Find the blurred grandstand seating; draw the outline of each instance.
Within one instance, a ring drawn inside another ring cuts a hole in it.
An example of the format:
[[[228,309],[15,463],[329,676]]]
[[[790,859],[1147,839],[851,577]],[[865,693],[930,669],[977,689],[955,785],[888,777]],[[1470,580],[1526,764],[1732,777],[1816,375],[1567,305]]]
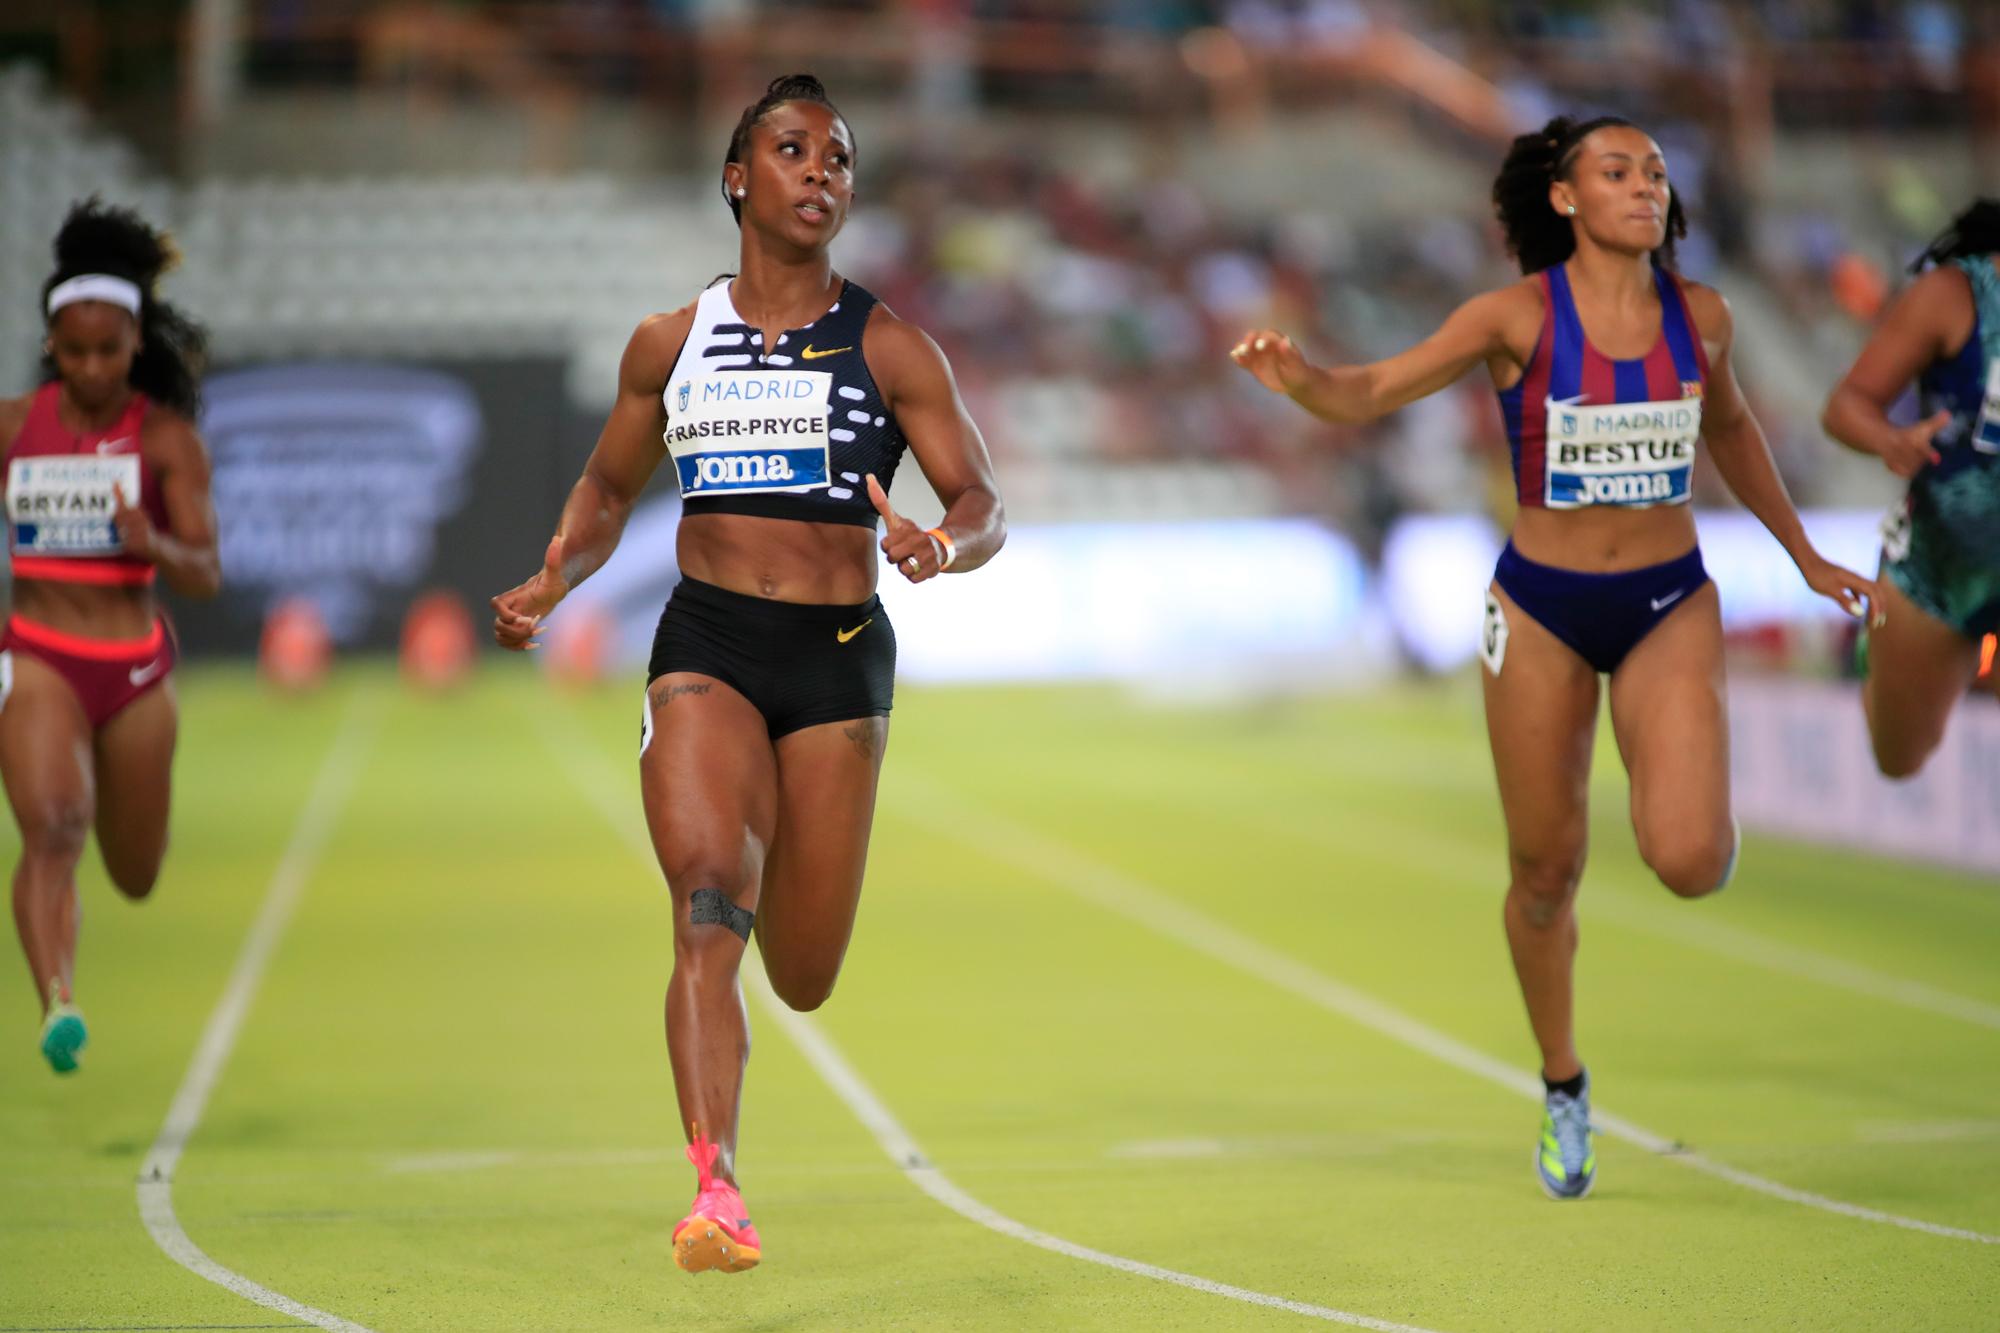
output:
[[[709,4],[246,4],[250,91],[227,122],[175,138],[175,159],[157,170],[21,66],[0,79],[0,384],[31,378],[47,242],[69,201],[95,190],[172,224],[187,256],[169,291],[213,326],[218,360],[560,356],[578,407],[601,411],[631,325],[733,266],[734,240],[712,191],[717,130],[759,74],[801,62],[827,69],[863,135],[863,200],[838,255],[842,267],[936,334],[950,353],[1024,518],[1299,512],[1329,515],[1370,543],[1397,512],[1505,507],[1504,457],[1490,395],[1476,382],[1361,433],[1312,424],[1248,385],[1222,355],[1241,327],[1268,319],[1330,355],[1378,356],[1420,335],[1455,302],[1509,276],[1484,204],[1499,135],[1554,106],[1629,104],[1666,143],[1698,226],[1684,265],[1726,289],[1739,314],[1742,370],[1793,488],[1805,502],[1871,502],[1894,489],[1868,461],[1843,458],[1817,435],[1817,405],[1894,266],[1970,189],[1971,153],[1949,161],[1924,134],[1956,97],[1969,126],[1993,117],[1987,20],[1943,4],[1886,8],[1781,0],[1734,8],[1693,0],[1546,15],[1525,6],[1236,0],[1223,4]],[[1823,148],[1809,126],[1841,123],[1838,105],[1800,91],[1839,82],[1841,71],[1909,134],[1868,155]],[[586,166],[547,171],[548,144],[518,130],[550,115],[588,118],[598,141],[675,137],[671,171],[595,146]],[[371,106],[412,140],[392,163],[352,125]],[[978,133],[940,139],[953,101],[978,107]],[[660,73],[694,68],[688,40],[708,60],[698,81],[663,91]],[[1863,38],[1878,44],[1865,71],[1846,58]],[[1319,446],[1370,439],[1394,445],[1364,452]],[[1758,139],[1784,113],[1782,148]],[[347,89],[324,106],[302,91]],[[125,116],[132,142],[158,142]],[[343,135],[369,144],[343,159]],[[1826,61],[1772,58],[1810,49]]]

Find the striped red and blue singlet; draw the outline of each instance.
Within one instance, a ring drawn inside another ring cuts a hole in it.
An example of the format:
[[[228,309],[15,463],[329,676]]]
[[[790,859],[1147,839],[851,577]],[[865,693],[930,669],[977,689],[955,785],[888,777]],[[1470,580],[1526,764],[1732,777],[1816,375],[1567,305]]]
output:
[[[1660,334],[1645,358],[1615,361],[1591,346],[1583,331],[1563,264],[1539,272],[1546,312],[1535,351],[1520,382],[1499,393],[1520,503],[1524,507],[1570,508],[1607,504],[1637,506],[1684,503],[1693,441],[1670,420],[1687,416],[1673,405],[1693,399],[1695,428],[1710,365],[1678,279],[1662,267],[1653,268],[1663,316]],[[1570,461],[1582,457],[1578,446],[1550,440],[1551,418],[1559,414],[1574,429],[1577,409],[1598,409],[1627,404],[1649,404],[1661,410],[1629,419],[1597,410],[1587,424],[1615,437],[1617,444],[1592,446],[1598,451],[1588,463]],[[1669,458],[1680,450],[1685,459]]]

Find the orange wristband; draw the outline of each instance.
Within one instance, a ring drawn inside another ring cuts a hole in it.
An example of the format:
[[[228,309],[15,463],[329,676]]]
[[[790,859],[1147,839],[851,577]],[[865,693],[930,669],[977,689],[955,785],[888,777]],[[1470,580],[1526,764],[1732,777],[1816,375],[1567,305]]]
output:
[[[926,534],[939,544],[942,552],[939,567],[940,572],[948,570],[955,561],[955,545],[950,536],[940,527],[926,530]]]

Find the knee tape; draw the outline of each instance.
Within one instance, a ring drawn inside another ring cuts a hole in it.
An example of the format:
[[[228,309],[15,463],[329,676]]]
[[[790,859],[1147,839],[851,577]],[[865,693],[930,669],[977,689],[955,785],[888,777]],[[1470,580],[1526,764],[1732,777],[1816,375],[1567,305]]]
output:
[[[754,922],[754,913],[738,907],[719,889],[705,888],[691,893],[689,901],[689,921],[691,925],[710,924],[723,925],[745,941],[749,940]]]

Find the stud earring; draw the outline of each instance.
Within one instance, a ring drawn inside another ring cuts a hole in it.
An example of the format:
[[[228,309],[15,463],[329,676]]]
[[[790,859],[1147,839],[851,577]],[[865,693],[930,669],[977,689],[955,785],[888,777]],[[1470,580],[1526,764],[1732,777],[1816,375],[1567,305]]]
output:
[[[735,190],[735,194],[737,198],[745,198],[747,194],[746,188],[738,186]]]
[[[1576,213],[1576,209],[1574,205],[1570,205],[1566,207],[1566,215],[1573,217]],[[741,192],[739,189],[739,195]]]

